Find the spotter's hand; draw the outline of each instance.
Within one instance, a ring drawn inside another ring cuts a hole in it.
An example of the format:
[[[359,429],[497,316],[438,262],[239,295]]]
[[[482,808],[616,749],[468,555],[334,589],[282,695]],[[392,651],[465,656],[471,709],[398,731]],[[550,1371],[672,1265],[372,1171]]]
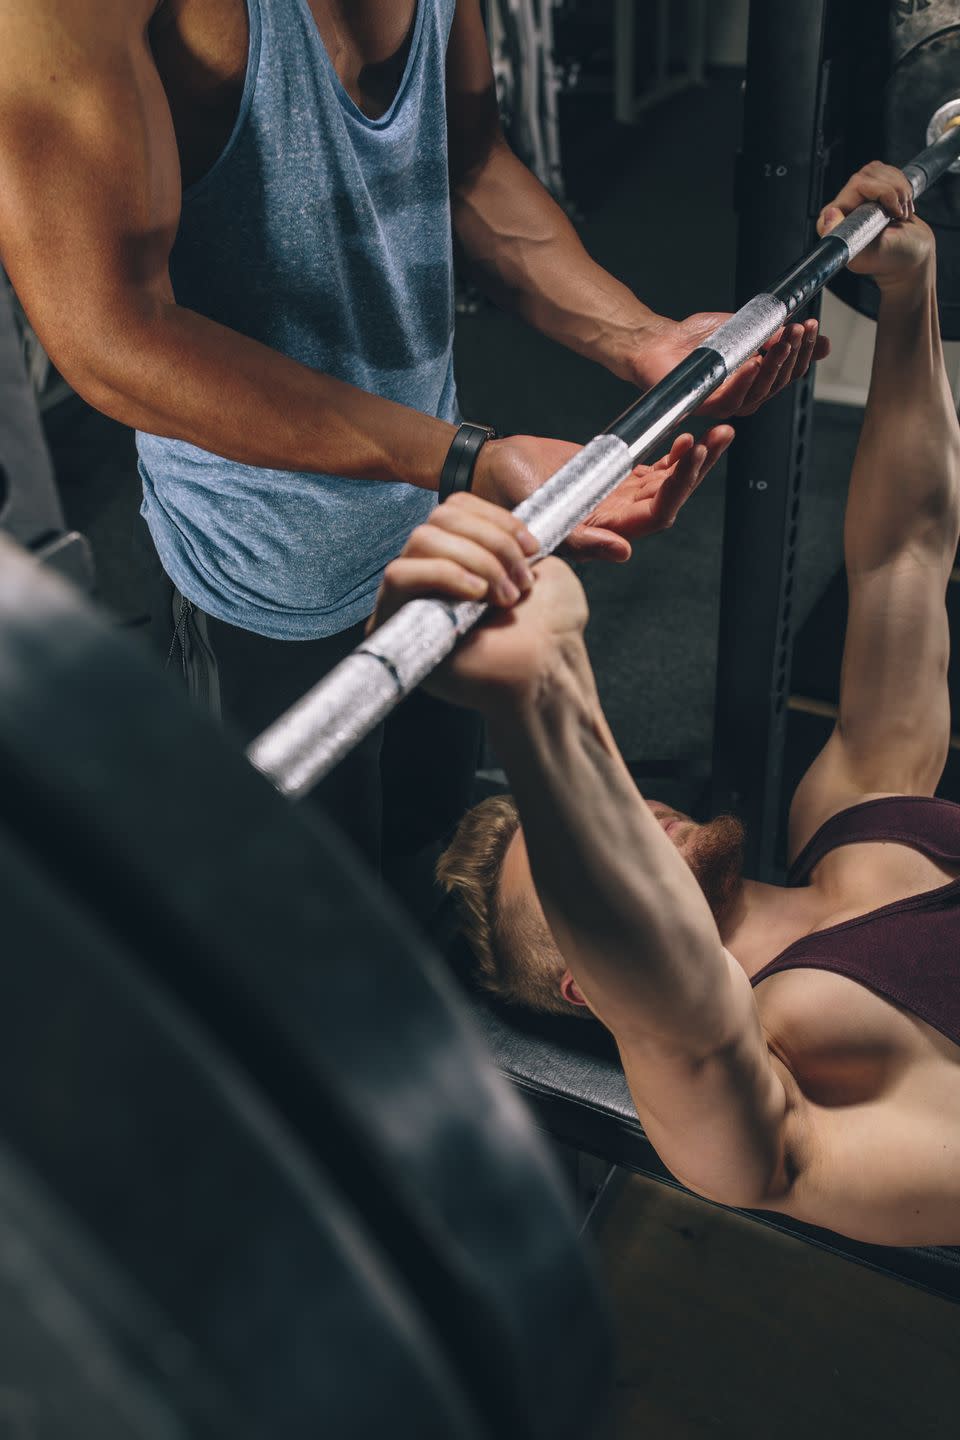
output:
[[[668,455],[651,465],[638,465],[627,479],[587,518],[585,525],[593,529],[600,528],[618,535],[626,551],[611,558],[628,559],[631,552],[629,541],[672,528],[679,512],[732,442],[735,432],[728,426],[717,426],[708,431],[697,444],[691,434],[682,434],[675,439]]]
[[[641,465],[567,538],[561,553],[571,560],[599,559],[623,564],[632,555],[631,541],[667,528],[673,524],[679,511],[730,444],[734,433],[729,426],[717,426],[705,434],[697,445],[690,434],[681,436],[673,443],[670,454],[652,466]],[[580,447],[570,442],[520,435],[486,443],[479,454],[473,488],[474,494],[512,509],[578,453]]]
[[[715,419],[749,416],[757,411],[763,403],[806,374],[811,364],[829,355],[829,341],[820,334],[817,320],[788,324],[770,338],[762,352],[746,361],[706,400],[697,413]],[[633,380],[642,389],[647,389],[662,379],[697,347],[709,343],[710,334],[731,317],[730,312],[699,312],[679,322],[657,316],[646,325],[638,338]]]

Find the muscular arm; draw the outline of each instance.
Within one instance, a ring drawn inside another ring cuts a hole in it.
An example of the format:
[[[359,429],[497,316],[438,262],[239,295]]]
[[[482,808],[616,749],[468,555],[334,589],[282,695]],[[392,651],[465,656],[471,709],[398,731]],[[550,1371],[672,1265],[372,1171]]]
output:
[[[791,849],[794,854],[829,815],[869,793],[933,794],[948,751],[950,717],[946,675],[950,643],[944,597],[960,534],[960,429],[942,357],[935,298],[935,257],[931,253],[922,272],[883,286],[869,398],[851,480],[844,535],[849,601],[838,720],[834,733],[798,789],[791,812]]]
[[[167,264],[179,222],[181,182],[177,147],[169,107],[149,49],[147,30],[157,0],[0,0],[0,257],[41,339],[62,373],[86,400],[125,424],[183,440],[246,464],[406,482],[434,489],[454,428],[317,372],[179,306],[174,301]]]
[[[458,0],[448,51],[447,96],[452,208],[455,234],[478,282],[500,304],[515,311],[538,330],[643,390],[662,379],[729,316],[724,312],[700,312],[678,322],[655,313],[590,257],[566,215],[531,172],[513,155],[500,130],[495,84],[478,0]],[[753,356],[713,394],[699,412],[718,418],[753,413],[766,399],[806,372],[811,362],[829,352],[828,342],[817,334],[816,321],[787,327],[777,344],[770,345],[764,358]]]
[[[689,1187],[727,1204],[760,1205],[778,1204],[789,1191],[800,1161],[798,1097],[789,1073],[770,1056],[747,977],[721,944],[715,923],[696,881],[638,794],[603,718],[584,646],[578,639],[554,654],[549,674],[504,713],[489,712],[493,741],[509,773],[521,816],[537,891],[562,954],[590,1006],[615,1035],[639,1117],[666,1166]]]
[[[451,188],[455,234],[477,280],[498,303],[514,310],[543,333],[632,381],[636,379],[636,352],[647,323],[657,318],[631,291],[590,258],[568,217],[527,167],[514,156],[500,130],[494,79],[478,0],[459,0],[449,43],[447,67]]]

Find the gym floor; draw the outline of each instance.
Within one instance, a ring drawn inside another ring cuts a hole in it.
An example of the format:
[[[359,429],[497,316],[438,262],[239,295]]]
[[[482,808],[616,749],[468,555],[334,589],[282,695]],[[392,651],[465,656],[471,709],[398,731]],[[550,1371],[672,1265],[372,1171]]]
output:
[[[619,1337],[615,1435],[660,1440],[808,1436],[814,1428],[827,1437],[945,1437],[955,1433],[956,1377],[960,1363],[960,1309],[652,1182],[632,1179],[608,1217],[599,1237],[601,1261],[613,1297]],[[731,192],[740,113],[740,74],[723,70],[703,90],[675,98],[633,131],[609,132],[569,148],[567,171],[589,249],[654,307],[672,315],[731,305],[735,239]],[[645,772],[705,777],[709,767],[720,565],[722,475],[710,478],[672,533],[646,542],[627,569],[594,569],[585,575],[592,606],[591,645],[602,697],[624,754]],[[611,420],[631,398],[628,388],[486,306],[459,322],[458,365],[464,413],[502,428],[584,440]],[[142,569],[147,544],[138,516],[139,492],[130,433],[77,406],[52,421],[50,435],[69,521],[90,535],[97,555],[102,599],[125,625],[136,626],[147,608]],[[860,417],[855,410],[818,407],[814,451],[801,539],[800,622],[808,617],[840,564],[840,515]]]

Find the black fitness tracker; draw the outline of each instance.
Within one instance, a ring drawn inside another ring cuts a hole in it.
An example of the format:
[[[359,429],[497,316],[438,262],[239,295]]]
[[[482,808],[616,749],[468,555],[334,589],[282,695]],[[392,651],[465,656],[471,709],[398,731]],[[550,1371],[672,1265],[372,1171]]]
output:
[[[440,476],[438,489],[439,503],[443,502],[453,493],[470,491],[477,457],[484,444],[489,440],[497,438],[497,432],[491,427],[468,423],[461,423],[448,451]]]

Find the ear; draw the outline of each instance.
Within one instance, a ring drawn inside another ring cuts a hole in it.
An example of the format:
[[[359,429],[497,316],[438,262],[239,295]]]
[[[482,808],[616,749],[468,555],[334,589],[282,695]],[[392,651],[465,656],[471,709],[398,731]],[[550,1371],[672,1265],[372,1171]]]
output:
[[[586,1008],[588,1002],[584,997],[571,973],[567,970],[560,981],[560,990],[563,997],[568,1003]]]

